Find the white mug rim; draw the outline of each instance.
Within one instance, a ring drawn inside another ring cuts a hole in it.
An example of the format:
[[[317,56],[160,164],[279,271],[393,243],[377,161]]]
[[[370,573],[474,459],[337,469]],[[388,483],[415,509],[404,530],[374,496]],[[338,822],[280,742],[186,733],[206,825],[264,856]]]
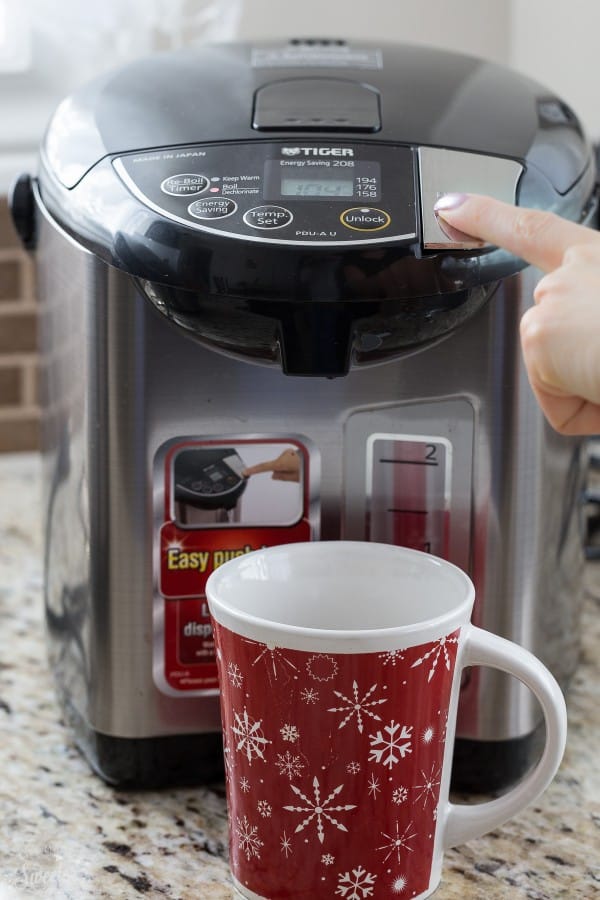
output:
[[[335,541],[303,542],[270,546],[228,561],[211,574],[206,585],[206,595],[211,615],[219,624],[244,637],[290,649],[357,653],[406,647],[443,637],[462,625],[469,623],[475,596],[475,590],[472,580],[462,569],[444,559],[410,548],[371,542],[339,540]],[[325,548],[315,552],[326,552],[327,544],[351,548],[360,554],[374,548],[386,548],[397,553],[453,573],[463,583],[464,594],[460,602],[455,602],[449,610],[436,617],[425,618],[414,623],[380,628],[348,629],[318,628],[281,623],[255,615],[225,602],[218,597],[219,581],[234,569],[245,564],[250,555],[284,553],[300,547]]]

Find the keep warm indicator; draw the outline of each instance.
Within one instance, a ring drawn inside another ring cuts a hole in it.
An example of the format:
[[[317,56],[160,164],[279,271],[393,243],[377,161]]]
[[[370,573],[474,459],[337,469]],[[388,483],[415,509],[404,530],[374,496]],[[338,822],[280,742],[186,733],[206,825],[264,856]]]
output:
[[[345,210],[340,216],[340,220],[344,226],[352,230],[369,232],[381,230],[387,228],[391,222],[391,216],[385,211],[380,209],[368,207],[357,207]]]

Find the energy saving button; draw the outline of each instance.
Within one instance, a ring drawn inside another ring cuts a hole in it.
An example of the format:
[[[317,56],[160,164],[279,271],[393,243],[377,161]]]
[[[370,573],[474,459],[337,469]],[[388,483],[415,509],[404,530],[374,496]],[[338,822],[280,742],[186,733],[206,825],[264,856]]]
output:
[[[228,198],[207,197],[199,200],[193,201],[188,208],[188,213],[195,218],[202,219],[217,219],[224,218],[233,214],[238,208],[237,203]]]
[[[345,210],[340,216],[340,220],[344,226],[350,229],[358,231],[369,232],[381,230],[387,228],[391,222],[391,216],[386,212],[377,208],[365,207],[358,207]]]

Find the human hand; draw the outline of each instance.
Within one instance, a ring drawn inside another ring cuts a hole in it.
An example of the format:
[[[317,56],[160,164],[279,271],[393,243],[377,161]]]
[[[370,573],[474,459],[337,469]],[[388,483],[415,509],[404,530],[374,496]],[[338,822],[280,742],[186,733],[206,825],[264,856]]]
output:
[[[299,453],[291,449],[287,449],[281,453],[278,457],[270,461],[263,462],[247,468],[242,472],[243,476],[248,478],[253,475],[265,472],[272,472],[272,480],[276,480],[292,482],[300,482],[300,468],[301,462]]]
[[[532,389],[550,424],[562,434],[600,434],[600,233],[547,212],[518,208],[491,198],[476,195],[448,194],[438,200],[435,210],[445,231],[451,236],[453,231],[476,237],[505,249],[546,272],[534,291],[535,306],[527,310],[521,319],[520,334],[524,359]]]

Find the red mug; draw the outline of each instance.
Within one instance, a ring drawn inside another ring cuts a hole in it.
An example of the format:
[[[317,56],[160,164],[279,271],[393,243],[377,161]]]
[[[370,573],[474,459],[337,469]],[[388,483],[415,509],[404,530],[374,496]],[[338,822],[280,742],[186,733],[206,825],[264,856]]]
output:
[[[253,900],[374,900],[429,897],[440,884],[443,850],[489,831],[536,799],[552,780],[563,755],[566,737],[566,710],[561,691],[549,671],[527,650],[469,624],[475,592],[469,577],[450,563],[417,551],[380,544],[341,541],[285,545],[254,552],[221,566],[207,581],[207,595],[214,628],[221,694],[230,838],[230,863],[235,887],[241,896]],[[500,668],[524,681],[538,697],[546,719],[546,745],[539,764],[520,784],[498,799],[473,806],[451,804],[448,799],[453,743],[462,668],[482,664]]]

